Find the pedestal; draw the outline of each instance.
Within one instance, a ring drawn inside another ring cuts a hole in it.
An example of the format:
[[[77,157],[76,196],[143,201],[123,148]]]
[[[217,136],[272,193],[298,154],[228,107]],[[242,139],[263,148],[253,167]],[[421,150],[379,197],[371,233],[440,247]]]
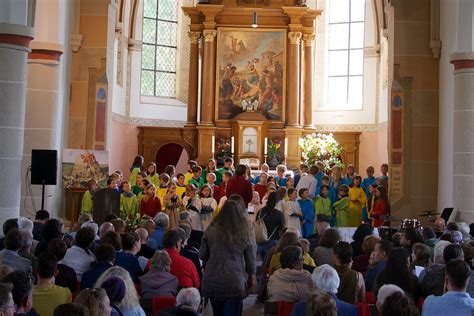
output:
[[[301,128],[295,127],[288,127],[284,129],[286,139],[288,137],[288,155],[286,158],[286,164],[289,169],[295,168],[299,168],[301,161],[301,149],[298,143],[300,138],[302,137],[303,131]]]

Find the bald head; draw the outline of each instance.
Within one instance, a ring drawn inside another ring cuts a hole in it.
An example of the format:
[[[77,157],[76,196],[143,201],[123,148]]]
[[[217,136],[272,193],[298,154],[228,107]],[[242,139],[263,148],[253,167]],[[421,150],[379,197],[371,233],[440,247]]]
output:
[[[99,229],[99,236],[104,236],[107,232],[112,231],[114,231],[114,227],[112,223],[108,222],[103,222],[105,223],[102,223]]]
[[[434,225],[434,231],[438,233],[440,233],[444,232],[446,224],[444,219],[440,217],[436,219]]]
[[[147,240],[149,235],[148,236],[148,231],[144,228],[139,228],[134,231],[138,234],[138,235],[140,239],[140,243],[146,243]]]

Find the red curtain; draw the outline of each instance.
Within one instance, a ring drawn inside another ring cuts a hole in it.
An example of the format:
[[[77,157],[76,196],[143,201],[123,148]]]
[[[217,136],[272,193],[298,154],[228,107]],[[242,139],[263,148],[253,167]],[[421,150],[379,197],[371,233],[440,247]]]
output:
[[[158,151],[156,155],[155,160],[157,167],[157,173],[163,173],[166,166],[168,165],[172,165],[176,166],[183,151],[183,147],[179,144],[171,143],[172,144],[167,144],[161,147]]]

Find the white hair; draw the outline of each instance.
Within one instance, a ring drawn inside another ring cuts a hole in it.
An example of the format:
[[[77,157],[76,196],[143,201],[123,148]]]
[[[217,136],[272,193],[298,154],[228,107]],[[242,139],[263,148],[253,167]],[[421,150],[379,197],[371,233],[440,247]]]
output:
[[[168,228],[169,224],[169,218],[167,214],[163,212],[159,212],[154,218],[155,223],[157,227],[162,228]]]
[[[20,217],[18,220],[18,229],[22,229],[30,231],[32,233],[34,225],[32,221],[29,219],[24,217]]]
[[[320,290],[327,293],[336,294],[340,283],[340,279],[338,274],[336,270],[328,264],[325,264],[318,267],[313,271],[312,275],[312,279],[316,287]]]
[[[387,284],[380,287],[380,288],[378,292],[377,299],[377,305],[378,303],[381,307],[382,306],[387,298],[396,293],[399,293],[404,294],[404,291],[399,287],[395,285],[391,284]]]
[[[182,305],[190,307],[192,307],[193,310],[197,312],[201,302],[201,297],[199,291],[195,288],[183,288],[185,289],[181,289],[176,298],[176,306],[180,306]]]
[[[81,226],[81,228],[88,227],[92,228],[94,230],[96,238],[97,240],[99,228],[97,223],[96,223],[92,221],[88,221],[84,223]]]
[[[439,264],[443,264],[445,263],[444,261],[443,254],[444,250],[447,246],[451,244],[449,241],[441,240],[435,244],[434,251],[434,262]]]

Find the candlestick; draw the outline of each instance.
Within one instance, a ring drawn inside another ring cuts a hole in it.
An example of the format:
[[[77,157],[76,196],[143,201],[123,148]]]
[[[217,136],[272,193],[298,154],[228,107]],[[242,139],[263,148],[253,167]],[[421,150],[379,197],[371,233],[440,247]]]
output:
[[[213,156],[215,152],[215,137],[216,136],[212,135],[211,140],[211,152]]]
[[[231,139],[231,153],[234,154],[234,136],[232,136]]]
[[[288,138],[285,138],[284,143],[284,155],[287,156],[288,154]]]
[[[268,145],[268,139],[266,136],[264,139],[264,155],[267,155]]]

